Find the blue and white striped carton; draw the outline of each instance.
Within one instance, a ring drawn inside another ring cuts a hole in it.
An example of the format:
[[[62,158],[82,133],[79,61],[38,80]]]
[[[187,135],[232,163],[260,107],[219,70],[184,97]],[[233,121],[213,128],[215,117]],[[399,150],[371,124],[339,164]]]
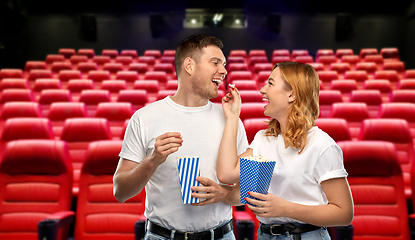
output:
[[[247,192],[257,192],[263,194],[267,194],[270,184],[276,162],[274,161],[267,160],[260,156],[254,156],[256,157],[240,158],[240,201],[244,204],[249,203],[244,199],[251,196]]]
[[[191,190],[191,186],[200,186],[200,183],[196,179],[197,176],[200,176],[199,161],[199,156],[187,156],[185,157],[181,157],[177,158],[177,161],[180,181],[182,197],[182,200],[184,204],[198,203],[200,200],[199,198],[195,198],[191,196],[192,191]]]

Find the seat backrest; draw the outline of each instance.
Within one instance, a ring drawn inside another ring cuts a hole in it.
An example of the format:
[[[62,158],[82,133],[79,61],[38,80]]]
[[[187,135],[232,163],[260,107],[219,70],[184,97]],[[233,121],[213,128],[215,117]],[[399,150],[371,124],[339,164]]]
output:
[[[332,138],[337,142],[342,141],[348,141],[352,140],[350,132],[346,120],[341,118],[319,118],[315,120],[315,125],[325,132]]]
[[[369,118],[369,111],[366,103],[357,103],[345,102],[343,103],[336,103],[332,104],[332,108],[330,112],[330,117],[333,118],[342,118],[349,122],[360,122],[364,120]]]
[[[340,91],[338,90],[321,90],[319,93],[319,104],[322,105],[329,105],[329,106],[335,103],[343,102],[342,96]]]
[[[376,71],[374,75],[374,79],[387,79],[391,82],[397,82],[399,81],[399,77],[397,71],[395,70],[379,70],[381,71]]]
[[[117,100],[117,102],[128,102],[132,104],[133,105],[142,105],[144,106],[147,102],[148,104],[148,95],[146,91],[144,90],[131,89],[133,90],[126,89],[128,90],[121,90],[118,95]]]
[[[85,55],[90,59],[91,59],[95,56],[95,52],[94,49],[90,49],[84,48],[86,49],[78,49],[78,50],[77,54],[80,55]]]
[[[366,55],[374,55],[379,54],[378,50],[375,48],[362,48],[360,51],[359,55],[360,59],[364,59]]]
[[[49,119],[45,118],[10,118],[4,123],[3,130],[1,136],[1,141],[5,142],[10,141],[24,139],[54,139],[54,135],[51,123]]]
[[[111,76],[109,71],[103,70],[98,70],[94,71],[95,70],[88,72],[88,79],[90,79],[94,81],[95,82],[102,82],[103,80],[107,80],[111,79]]]
[[[145,74],[144,79],[147,80],[157,80],[161,83],[167,83],[168,79],[167,73],[163,71],[147,71]]]
[[[156,63],[154,67],[154,71],[163,71],[169,74],[173,73],[175,71],[174,66],[174,64],[170,63]]]
[[[12,102],[17,101],[30,101],[28,102],[34,101],[34,98],[33,93],[31,89],[4,89],[1,93],[1,99],[0,103]]]
[[[326,70],[328,71],[322,70],[324,71],[319,71],[317,72],[320,80],[324,82],[331,82],[333,80],[338,79],[338,76],[336,71],[332,71]]]
[[[66,119],[62,129],[61,140],[68,142],[88,142],[100,140],[111,140],[112,137],[109,124],[107,119],[103,118],[69,118],[71,119]]]
[[[372,105],[379,106],[381,103],[382,105],[382,99],[381,94],[379,90],[355,90],[350,93],[350,102],[358,102],[365,103],[368,105]]]
[[[62,87],[62,85],[60,79],[50,78],[39,78],[35,80],[32,90],[36,92],[41,92],[42,90],[49,89],[61,89]]]
[[[143,81],[140,80],[136,81],[135,80],[133,88],[136,89],[140,89],[145,90],[149,93],[158,93],[158,92],[160,89],[160,85],[158,81],[156,80],[147,80]],[[168,87],[168,83],[171,81],[168,81],[167,85],[166,83],[166,88]],[[175,89],[177,89],[176,87]]]
[[[87,89],[94,89],[94,83],[92,80],[88,79],[70,79],[67,85],[67,89],[71,91],[71,93],[80,92]]]
[[[337,49],[335,53],[335,55],[338,59],[342,59],[343,56],[353,56],[354,54],[354,53],[353,49]],[[355,56],[357,56],[356,54]]]
[[[135,59],[139,58],[138,57],[138,55],[137,50],[131,49],[125,49],[121,51],[120,56],[129,56]]]
[[[406,102],[415,103],[415,89],[405,89],[403,90],[395,90],[391,92],[389,102]]]
[[[156,49],[148,49],[144,51],[144,56],[148,57],[149,56],[154,57],[156,59],[160,59],[161,57],[161,51]]]
[[[415,79],[402,79],[398,82],[397,89],[401,90],[402,89],[411,89],[415,90]]]
[[[349,93],[353,91],[358,89],[356,81],[352,79],[342,79],[338,80],[332,80],[330,84],[330,90],[338,90],[342,92],[343,93]]]
[[[40,105],[46,105],[51,104],[55,102],[71,102],[72,100],[72,96],[69,90],[65,89],[46,89],[42,91],[41,90],[38,101]]]
[[[243,90],[239,91],[242,101],[243,102],[247,103],[252,102],[263,102],[263,97],[261,93],[257,90]]]
[[[103,49],[101,53],[101,56],[109,56],[110,58],[114,58],[115,60],[115,57],[119,55],[118,50],[114,49]],[[95,58],[97,57],[99,56],[95,56]]]
[[[398,48],[392,47],[388,48],[382,48],[380,52],[384,59],[389,59],[400,60],[400,57]]]
[[[252,118],[266,118],[266,116],[264,114],[264,106],[267,105],[263,102],[243,102],[241,105],[241,111],[240,118],[243,122],[245,119]]]
[[[127,82],[133,82],[139,79],[139,76],[137,72],[135,71],[119,71],[118,73],[117,71],[116,78],[118,80],[125,80]]]
[[[52,121],[63,121],[69,118],[82,117],[88,117],[87,110],[85,104],[81,102],[57,102],[51,104],[49,112],[47,117]]]
[[[111,96],[108,90],[96,89],[93,89],[89,90],[83,90],[80,95],[79,100],[79,102],[82,102],[86,104],[87,105],[96,105],[102,102],[111,102]]]
[[[0,81],[0,90],[13,88],[26,89],[30,89],[29,84],[27,80],[23,78],[5,78],[1,80]]]
[[[415,104],[413,103],[384,103],[380,106],[378,118],[393,118],[404,119],[409,123],[415,123]]]
[[[63,82],[67,82],[72,79],[82,79],[82,75],[81,71],[77,70],[63,70],[59,72],[58,78]]]
[[[252,73],[249,71],[235,71],[228,73],[226,77],[228,83],[232,83],[235,80],[252,80],[254,79]]]
[[[61,55],[62,55],[67,59],[68,59],[74,55],[76,55],[76,53],[75,49],[71,48],[61,48],[58,50],[58,54]]]
[[[268,118],[246,118],[248,119],[244,119],[243,124],[245,128],[248,141],[248,143],[251,143],[255,136],[257,132],[268,127],[268,123],[267,122]]]
[[[367,72],[364,70],[353,70],[349,71],[346,71],[344,75],[344,78],[347,79],[353,79],[359,82],[362,82],[368,79],[369,79]]]
[[[126,119],[130,119],[133,113],[131,103],[125,102],[112,102],[108,103],[102,103],[98,104],[96,113],[95,117],[100,118],[105,118],[109,121],[125,121]]]
[[[38,103],[36,102],[8,102],[4,104],[0,114],[2,120],[5,120],[10,118],[25,117],[41,117],[42,115],[40,107]]]
[[[108,71],[113,74],[118,73],[116,72],[121,71],[125,68],[123,68],[123,64],[121,63],[111,62],[109,63],[105,63],[103,67],[103,70]]]
[[[121,90],[127,89],[127,84],[125,80],[104,80],[101,85],[101,89],[106,90],[107,90],[111,93],[117,93]]]
[[[229,75],[230,72],[237,71],[248,71],[249,69],[247,63],[243,62],[245,63],[231,63],[226,65],[226,67]]]
[[[33,69],[46,69],[46,63],[43,61],[27,61],[25,65],[24,70],[25,72],[29,72]]]
[[[96,141],[89,144],[87,151],[87,155],[81,171],[81,175],[79,185],[79,190],[76,214],[75,239],[87,239],[91,240],[110,239],[122,239],[120,240],[134,239],[134,225],[144,212],[145,192],[144,190],[133,198],[129,199],[126,203],[120,204],[115,198],[113,194],[113,175],[116,169],[119,158],[118,155],[121,149],[122,141]]]
[[[48,140],[19,140],[9,142],[5,147],[3,156],[0,162],[0,216],[0,239],[38,239],[38,223],[43,220],[49,215],[61,211],[70,211],[71,207],[72,169],[66,143],[62,141]],[[68,239],[67,235],[62,234],[59,239],[61,240]],[[65,227],[67,233],[70,226]]]
[[[28,78],[29,81],[34,81],[39,78],[53,78],[53,75],[51,70],[47,69],[34,69],[30,70]]]
[[[366,80],[363,84],[363,89],[368,90],[372,89],[373,90],[378,90],[382,93],[389,93],[392,91],[392,87],[389,80],[385,79],[378,79],[374,80]]]
[[[386,239],[390,240],[394,239],[407,240],[411,239],[409,230],[408,215],[406,200],[404,192],[404,183],[401,170],[398,161],[395,148],[393,144],[389,142],[379,141],[346,141],[338,143],[343,152],[344,164],[345,168],[348,173],[348,180],[354,200],[354,218],[352,222],[354,229],[354,239],[368,240],[377,239]]]

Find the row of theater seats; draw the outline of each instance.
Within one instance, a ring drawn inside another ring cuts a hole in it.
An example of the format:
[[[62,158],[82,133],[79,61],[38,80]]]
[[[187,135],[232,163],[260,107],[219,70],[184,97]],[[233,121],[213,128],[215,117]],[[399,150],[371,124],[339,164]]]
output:
[[[118,203],[112,193],[112,176],[118,161],[117,155],[121,146],[121,141],[92,141],[88,147],[86,160],[82,169],[78,197],[75,211],[71,211],[71,194],[72,172],[67,145],[64,141],[48,140],[20,140],[9,142],[0,162],[0,211],[1,217],[0,239],[42,239],[47,236],[52,240],[55,232],[59,235],[59,239],[67,239],[69,224],[75,220],[74,239],[138,239],[142,237],[144,221],[144,192],[122,204]],[[353,222],[353,239],[359,240],[380,239],[398,239],[407,240],[411,239],[409,221],[414,219],[413,213],[408,217],[404,180],[395,145],[385,141],[339,141],[339,146],[343,149],[344,164],[349,174],[348,179],[354,200],[355,214]],[[255,234],[258,224],[253,213],[248,211],[234,211],[233,216],[237,239],[256,239]],[[244,235],[241,226],[249,226]],[[245,224],[249,220],[253,226]],[[414,184],[410,188],[415,189]],[[413,176],[415,171],[412,167]]]

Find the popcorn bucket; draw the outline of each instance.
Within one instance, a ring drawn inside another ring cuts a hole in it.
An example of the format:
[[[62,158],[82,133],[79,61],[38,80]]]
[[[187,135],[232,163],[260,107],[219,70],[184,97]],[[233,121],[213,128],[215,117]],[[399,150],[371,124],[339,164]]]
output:
[[[177,158],[177,161],[180,181],[182,197],[182,200],[184,204],[198,203],[200,200],[199,198],[195,198],[191,196],[192,191],[191,190],[191,186],[199,186],[200,184],[196,179],[197,176],[200,176],[199,161],[199,156],[194,156],[192,157],[181,157]]]
[[[251,196],[247,192],[257,192],[263,194],[267,194],[270,184],[276,162],[268,160],[260,156],[254,156],[256,157],[240,158],[240,201],[244,204],[249,203],[244,199]]]

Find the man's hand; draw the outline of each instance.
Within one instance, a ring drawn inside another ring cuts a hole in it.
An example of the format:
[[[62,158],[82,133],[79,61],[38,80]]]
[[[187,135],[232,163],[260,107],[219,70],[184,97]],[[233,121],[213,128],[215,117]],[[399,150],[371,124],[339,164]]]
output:
[[[205,199],[204,201],[197,203],[193,203],[192,206],[202,206],[217,202],[224,201],[229,193],[229,189],[226,187],[220,185],[210,179],[209,179],[205,177],[197,177],[196,180],[200,182],[203,186],[198,186],[200,187],[194,186],[190,189],[195,192],[192,192],[192,197],[198,198]],[[196,193],[197,190],[198,193]]]
[[[164,162],[169,155],[177,151],[178,151],[179,147],[181,147],[183,141],[180,133],[176,132],[168,132],[163,134],[156,138],[156,142],[155,143],[153,152],[150,154],[150,158],[154,160],[158,165],[164,163]]]

